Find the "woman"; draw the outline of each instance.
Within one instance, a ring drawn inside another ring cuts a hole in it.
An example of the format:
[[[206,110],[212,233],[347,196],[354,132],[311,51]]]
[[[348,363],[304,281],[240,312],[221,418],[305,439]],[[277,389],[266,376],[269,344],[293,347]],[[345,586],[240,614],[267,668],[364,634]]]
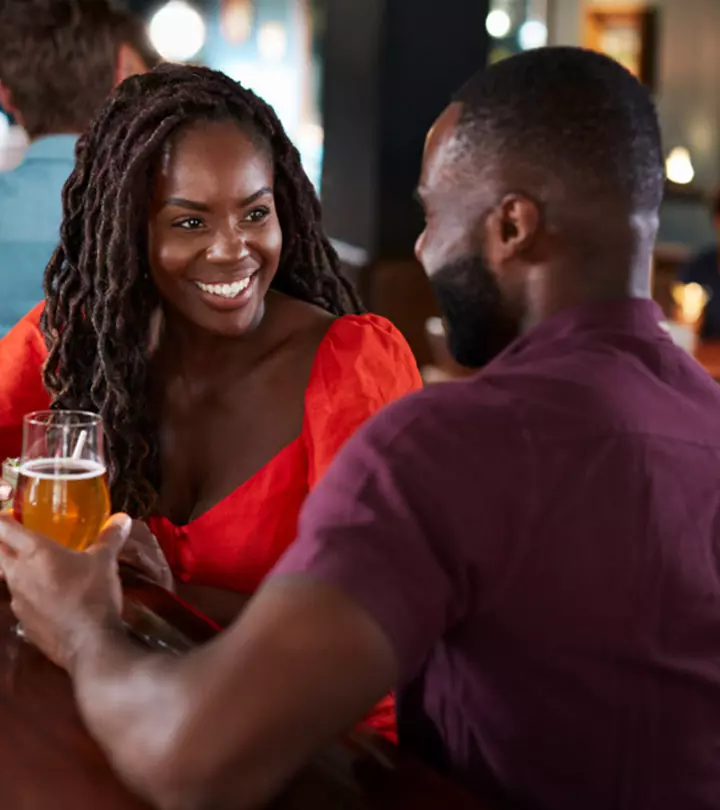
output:
[[[29,315],[0,345],[0,455],[17,455],[22,413],[45,407],[92,410],[104,417],[113,509],[147,521],[172,569],[181,595],[221,622],[228,622],[239,610],[239,595],[252,592],[293,539],[300,505],[342,444],[364,420],[388,402],[420,386],[418,371],[406,342],[387,321],[364,313],[323,231],[317,198],[276,115],[264,102],[223,75],[200,67],[165,66],[121,84],[78,146],[76,167],[65,188],[61,242],[46,272],[46,304]],[[44,387],[40,383],[40,364],[45,362]]]

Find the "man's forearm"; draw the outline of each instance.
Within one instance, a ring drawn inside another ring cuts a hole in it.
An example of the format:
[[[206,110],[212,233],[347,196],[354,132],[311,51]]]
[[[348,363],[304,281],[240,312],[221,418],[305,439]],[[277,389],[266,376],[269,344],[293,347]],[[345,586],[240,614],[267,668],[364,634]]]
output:
[[[127,637],[119,626],[100,631],[80,649],[72,667],[72,675],[76,697],[81,714],[90,732],[103,749],[120,776],[133,788],[160,806],[174,806],[172,799],[174,773],[167,767],[184,721],[183,713],[188,705],[182,659],[145,651]]]
[[[271,799],[314,753],[334,736],[353,726],[397,680],[395,651],[375,621],[338,590],[309,580],[291,578],[267,585],[250,604],[240,620],[209,643],[180,659],[146,652],[127,639],[120,628],[101,631],[84,642],[71,666],[79,707],[88,726],[123,779],[159,807],[169,810],[221,809],[250,810]]]
[[[175,587],[175,592],[178,597],[191,605],[222,627],[227,627],[235,621],[250,600],[251,596],[224,589],[186,584],[176,580]]]
[[[278,768],[270,756],[258,756],[253,729],[243,730],[243,718],[258,696],[254,689],[243,689],[242,677],[228,679],[228,687],[218,686],[232,643],[226,636],[182,658],[147,652],[129,639],[119,627],[99,632],[80,649],[71,669],[76,698],[83,720],[123,781],[161,810],[195,810],[210,807],[220,810],[253,810],[280,788],[284,778],[283,757]],[[221,729],[217,716],[235,716],[230,735]]]

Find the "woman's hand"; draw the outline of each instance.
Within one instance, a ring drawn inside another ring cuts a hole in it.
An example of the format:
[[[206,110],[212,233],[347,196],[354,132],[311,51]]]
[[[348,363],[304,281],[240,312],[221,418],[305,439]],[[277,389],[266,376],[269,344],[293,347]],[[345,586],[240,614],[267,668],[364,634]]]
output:
[[[59,666],[69,669],[79,649],[85,644],[89,644],[108,628],[119,626],[122,607],[122,593],[118,570],[118,556],[130,533],[131,521],[127,515],[116,515],[108,522],[95,545],[85,552],[74,552],[41,535],[27,530],[9,516],[0,516],[0,567],[12,596],[11,606],[29,640]]]
[[[174,592],[174,577],[168,562],[156,538],[145,523],[138,520],[133,520],[130,535],[121,552],[119,558],[121,563],[125,563],[141,572],[145,576],[170,592]]]

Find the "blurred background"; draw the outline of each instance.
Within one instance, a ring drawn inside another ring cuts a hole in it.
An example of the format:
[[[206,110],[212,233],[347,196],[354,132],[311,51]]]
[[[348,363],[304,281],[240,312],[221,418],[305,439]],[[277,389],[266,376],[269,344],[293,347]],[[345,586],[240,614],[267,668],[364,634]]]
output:
[[[659,107],[666,151],[668,183],[656,260],[656,297],[665,305],[678,268],[691,253],[716,241],[708,201],[720,179],[720,49],[716,43],[720,25],[720,0],[494,0],[230,0],[127,0],[125,6],[143,17],[155,47],[166,60],[206,63],[250,87],[274,106],[301,154],[306,170],[323,199],[327,228],[370,308],[391,318],[404,331],[422,364],[432,359],[432,336],[425,325],[436,310],[422,273],[412,259],[412,247],[422,221],[410,198],[417,177],[424,132],[462,82],[479,67],[519,51],[554,44],[581,45],[609,53],[635,72],[653,91]],[[27,140],[21,128],[0,113],[0,172],[21,162]]]

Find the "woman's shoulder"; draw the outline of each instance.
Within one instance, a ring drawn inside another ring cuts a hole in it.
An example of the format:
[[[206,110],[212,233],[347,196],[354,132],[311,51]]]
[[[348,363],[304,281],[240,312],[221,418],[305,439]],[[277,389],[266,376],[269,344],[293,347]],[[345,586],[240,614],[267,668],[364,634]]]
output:
[[[406,393],[420,387],[421,380],[414,355],[401,332],[388,319],[372,314],[340,316],[331,323],[317,351],[311,379],[311,387],[335,390],[339,396],[344,394],[336,389],[341,385],[345,387],[345,391],[362,389],[367,392],[376,392],[384,398],[391,392]]]
[[[321,351],[348,354],[380,356],[384,353],[405,360],[410,358],[414,359],[410,348],[401,332],[388,320],[381,316],[369,313],[360,315],[347,315],[336,318],[329,326],[324,340],[320,347]]]
[[[2,339],[3,354],[11,355],[19,351],[33,353],[43,358],[46,353],[46,347],[40,324],[42,314],[44,310],[44,303],[40,303],[22,318]]]

